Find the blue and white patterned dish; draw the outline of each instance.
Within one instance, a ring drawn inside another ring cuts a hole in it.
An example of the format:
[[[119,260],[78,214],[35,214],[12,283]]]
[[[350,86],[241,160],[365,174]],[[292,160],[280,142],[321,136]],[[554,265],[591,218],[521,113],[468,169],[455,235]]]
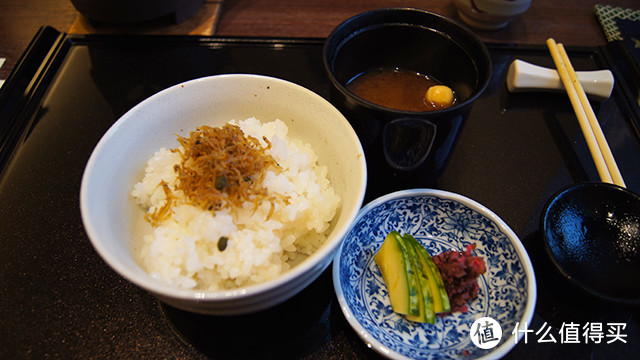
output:
[[[536,287],[534,271],[527,253],[517,236],[497,215],[478,203],[460,195],[438,190],[416,189],[396,192],[374,200],[362,209],[344,240],[334,260],[333,269],[334,286],[341,308],[350,325],[369,346],[384,356],[394,359],[493,359],[502,357],[514,347],[523,334],[526,325],[530,324],[536,300]],[[383,279],[373,258],[390,230],[410,233],[434,255],[452,249],[463,250],[467,244],[477,244],[473,254],[483,257],[487,265],[487,272],[478,279],[480,291],[477,298],[468,303],[468,313],[456,313],[443,317],[438,317],[435,324],[423,324],[409,321],[392,311]],[[503,335],[497,346],[487,351],[476,347],[471,340],[470,329],[473,322],[482,317],[491,317],[499,322]]]

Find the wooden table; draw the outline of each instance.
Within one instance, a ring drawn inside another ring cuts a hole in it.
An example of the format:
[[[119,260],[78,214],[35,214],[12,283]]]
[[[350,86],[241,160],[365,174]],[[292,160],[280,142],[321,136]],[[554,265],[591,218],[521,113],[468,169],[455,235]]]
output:
[[[207,0],[204,6],[193,16],[179,25],[160,20],[134,26],[113,26],[93,24],[76,11],[69,0],[2,0],[0,4],[0,58],[6,58],[6,62],[0,70],[0,79],[6,79],[40,26],[49,25],[61,31],[76,33],[128,33],[183,34],[233,36],[300,37],[326,37],[334,27],[344,20],[360,12],[381,7],[402,6],[415,7],[435,12],[459,20],[456,10],[451,0],[251,0]],[[485,42],[529,44],[542,44],[549,36],[568,45],[581,46],[596,46],[605,44],[606,40],[594,14],[593,6],[600,0],[535,0],[527,12],[499,31],[476,31]],[[639,8],[637,0],[608,0],[605,4],[626,8]]]
[[[435,12],[461,21],[452,0],[354,0],[350,1],[330,0],[268,0],[264,1],[246,0],[225,0],[217,31],[218,36],[258,36],[262,35],[277,36],[326,37],[334,27],[342,21],[360,12],[381,7],[400,6],[414,7]],[[489,42],[532,44],[542,44],[549,36],[568,45],[598,46],[605,43],[605,38],[594,14],[594,5],[603,2],[596,0],[535,0],[527,12],[512,22],[505,28],[495,31],[476,31],[482,40]],[[639,4],[634,0],[608,1],[608,5],[630,8],[638,8]]]

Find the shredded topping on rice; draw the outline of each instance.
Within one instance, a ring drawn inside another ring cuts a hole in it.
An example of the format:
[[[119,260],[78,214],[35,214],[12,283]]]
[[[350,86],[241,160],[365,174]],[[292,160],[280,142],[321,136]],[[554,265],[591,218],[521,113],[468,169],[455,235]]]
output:
[[[174,189],[183,191],[186,203],[209,211],[215,211],[228,206],[232,209],[242,207],[243,203],[248,201],[254,203],[254,209],[258,207],[263,200],[271,201],[271,211],[273,211],[275,197],[269,196],[267,189],[261,184],[267,168],[279,171],[279,166],[273,157],[264,151],[271,148],[271,144],[266,137],[262,138],[268,145],[263,148],[258,139],[247,135],[236,125],[226,124],[222,127],[201,126],[190,132],[190,137],[177,136],[182,149],[171,149],[181,153],[181,162],[173,167],[178,179]],[[146,218],[153,226],[171,216],[172,195],[171,190],[166,184],[161,184],[165,192],[167,201],[164,205],[151,214],[147,214]]]

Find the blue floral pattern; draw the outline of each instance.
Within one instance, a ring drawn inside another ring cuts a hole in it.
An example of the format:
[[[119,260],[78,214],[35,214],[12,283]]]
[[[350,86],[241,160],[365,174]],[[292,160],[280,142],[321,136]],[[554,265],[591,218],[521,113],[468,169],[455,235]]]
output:
[[[470,327],[477,318],[486,316],[494,318],[501,324],[503,333],[500,346],[509,341],[516,343],[511,335],[518,322],[523,323],[531,319],[525,319],[525,309],[529,300],[528,287],[533,280],[527,274],[527,270],[532,273],[532,269],[524,269],[531,264],[525,251],[519,254],[513,244],[520,241],[505,234],[505,223],[497,223],[484,213],[483,209],[475,209],[461,202],[448,198],[440,193],[418,195],[408,191],[405,196],[391,198],[387,201],[373,202],[362,210],[358,219],[347,235],[334,261],[334,285],[343,309],[357,321],[366,334],[394,353],[390,357],[405,357],[417,359],[472,359],[487,355],[493,350],[483,350],[473,345],[469,336]],[[422,324],[409,321],[392,311],[388,297],[387,289],[380,272],[374,261],[374,256],[391,229],[404,233],[410,233],[434,255],[451,249],[463,250],[467,244],[476,244],[475,254],[481,256],[487,264],[487,272],[479,278],[479,296],[469,303],[467,313],[456,313],[443,317],[438,317],[435,324]]]

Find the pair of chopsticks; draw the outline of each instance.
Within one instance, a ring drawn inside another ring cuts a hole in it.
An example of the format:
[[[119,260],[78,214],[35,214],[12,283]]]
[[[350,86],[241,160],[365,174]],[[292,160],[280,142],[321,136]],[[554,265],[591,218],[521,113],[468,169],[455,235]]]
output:
[[[612,183],[626,188],[626,186],[604,135],[594,112],[588,100],[585,92],[577,77],[569,58],[562,44],[557,44],[554,39],[550,38],[546,42],[562,82],[567,92],[585,138],[590,152],[596,166],[599,175],[602,182]]]

